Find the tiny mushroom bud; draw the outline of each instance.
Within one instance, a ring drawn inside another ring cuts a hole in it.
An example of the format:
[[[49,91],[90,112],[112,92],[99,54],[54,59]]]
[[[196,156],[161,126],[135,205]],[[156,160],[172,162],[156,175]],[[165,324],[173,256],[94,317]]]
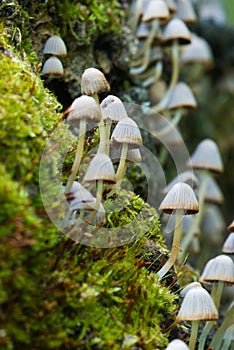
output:
[[[49,58],[45,61],[45,62],[42,69],[42,74],[45,75],[49,75],[49,74],[57,76],[62,76],[64,72],[63,66],[61,61],[57,57],[53,56]]]
[[[66,46],[62,38],[56,35],[49,37],[45,44],[43,51],[44,54],[51,54],[57,56],[65,56],[67,55],[67,51]]]
[[[166,350],[189,350],[188,346],[181,340],[179,339],[175,339],[171,341],[166,348]]]

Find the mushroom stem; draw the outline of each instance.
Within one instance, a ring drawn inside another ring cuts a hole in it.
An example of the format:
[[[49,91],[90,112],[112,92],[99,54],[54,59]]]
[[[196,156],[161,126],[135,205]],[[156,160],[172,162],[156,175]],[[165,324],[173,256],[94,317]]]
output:
[[[105,152],[109,157],[109,153],[110,143],[109,145],[110,134],[112,123],[111,119],[107,118],[105,126],[105,133],[106,141],[105,148]]]
[[[134,1],[133,1],[131,6],[129,18],[130,18],[129,22],[129,26],[132,30],[133,33],[135,33],[137,28],[138,22],[141,15],[142,10],[143,0],[136,0]]]
[[[194,350],[196,345],[197,336],[198,332],[199,321],[192,321],[191,336],[190,334],[189,344],[189,348],[190,350]]]
[[[154,83],[156,83],[161,77],[163,70],[163,65],[162,61],[158,61],[155,65],[152,70],[152,74],[150,71],[148,78],[143,81],[142,84],[143,87],[147,87]]]
[[[207,321],[203,329],[199,339],[199,343],[198,350],[203,350],[205,345],[206,339],[209,333],[213,326],[215,326],[216,322],[211,320]]]
[[[206,191],[208,176],[208,170],[204,169],[201,173],[201,177],[202,179],[198,194],[199,206],[199,210],[198,214],[195,215],[190,228],[189,229],[184,239],[181,244],[182,252],[179,259],[183,260],[186,253],[188,247],[192,240],[194,235],[198,232],[200,232],[200,224],[203,216],[204,210],[204,200]]]
[[[178,40],[174,40],[172,46],[172,73],[169,85],[166,93],[159,103],[156,105],[152,107],[153,111],[155,112],[159,112],[163,111],[166,107],[171,96],[172,89],[173,89],[176,84],[178,80],[179,72],[179,45]]]
[[[86,129],[86,121],[85,119],[81,119],[80,121],[80,125],[79,132],[78,142],[77,146],[75,159],[72,167],[70,175],[69,175],[66,187],[66,191],[69,192],[76,177],[79,169],[83,154],[84,144]]]
[[[120,159],[119,165],[116,174],[116,181],[118,188],[121,184],[121,180],[123,179],[125,172],[125,164],[127,156],[128,146],[127,142],[122,144]]]
[[[161,279],[162,279],[166,273],[170,270],[170,268],[174,265],[178,255],[178,251],[179,249],[181,236],[182,228],[182,219],[184,211],[180,209],[175,211],[175,225],[173,241],[172,246],[171,254],[168,260],[167,261],[157,273],[160,280]]]

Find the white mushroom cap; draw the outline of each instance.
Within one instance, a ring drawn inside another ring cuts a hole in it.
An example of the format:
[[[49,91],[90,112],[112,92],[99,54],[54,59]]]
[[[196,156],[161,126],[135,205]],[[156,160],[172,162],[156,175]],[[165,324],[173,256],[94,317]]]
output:
[[[211,320],[218,319],[218,313],[212,298],[208,292],[204,288],[200,287],[194,287],[189,290],[186,294],[182,302],[177,318],[178,321],[183,321],[188,320],[186,321],[201,320]]]
[[[85,70],[82,75],[81,80],[81,93],[87,95],[100,94],[100,93],[109,91],[110,89],[109,83],[107,81],[103,73],[99,70],[95,68],[91,67],[86,69]]]
[[[192,4],[190,0],[177,0],[176,5],[177,3],[177,10],[176,15],[182,20],[187,23],[191,23],[196,22],[197,18],[197,17]]]
[[[184,171],[176,176],[166,187],[163,192],[166,193],[177,183],[180,182],[188,183],[187,184],[194,189],[199,187],[199,181],[196,175],[191,171]]]
[[[185,108],[189,108],[193,109],[197,107],[197,103],[194,96],[192,91],[188,85],[189,84],[187,84],[183,82],[178,82],[173,88],[173,89],[171,93],[170,98],[167,104],[167,108],[170,109],[176,109],[181,107]]]
[[[76,125],[79,125],[81,119],[100,121],[101,117],[101,113],[100,106],[96,103],[95,99],[89,96],[83,95],[74,100],[70,108],[70,111],[67,118],[68,123]]]
[[[196,197],[192,188],[187,184],[182,182],[179,182],[173,186],[166,195],[161,204],[159,208],[159,210],[161,210],[165,213],[172,214],[177,210],[182,210],[184,211],[184,215],[194,214],[198,212],[199,210],[199,206]]]
[[[49,58],[45,61],[45,62],[42,69],[42,73],[43,75],[47,75],[51,74],[60,76],[63,75],[64,71],[62,63],[57,57],[53,56]]]
[[[93,198],[92,194],[79,183],[80,182],[74,181],[70,192],[67,194],[67,198],[71,197],[72,198],[69,203],[69,209],[72,210],[77,210],[84,209],[88,206],[93,202]]]
[[[120,120],[113,131],[111,138],[111,143],[115,144],[116,143],[123,144],[121,143],[126,143],[128,144],[130,148],[138,148],[140,147],[142,143],[142,139],[140,131],[137,125],[134,120],[128,117],[127,117]]]
[[[182,340],[178,339],[175,339],[171,341],[166,348],[166,350],[189,350],[189,348]]]
[[[112,183],[116,182],[116,178],[114,168],[111,160],[106,154],[102,153],[97,153],[91,161],[88,168],[83,180],[85,182],[91,182],[101,180]]]
[[[181,290],[180,295],[182,297],[184,297],[191,288],[200,287],[201,287],[201,284],[198,282],[192,282],[190,283]]]
[[[213,171],[219,173],[223,172],[223,166],[222,161],[219,150],[217,145],[213,140],[209,139],[205,139],[199,143],[192,155],[190,159],[190,165],[191,167],[191,164],[194,169],[205,169]]]
[[[171,44],[172,41],[177,40],[178,40],[179,44],[187,44],[191,42],[191,34],[188,28],[184,22],[181,19],[177,18],[173,18],[166,26],[163,33],[163,40],[164,44]]]
[[[200,281],[205,283],[208,282],[214,282],[221,281],[225,282],[229,284],[233,284],[234,282],[234,264],[231,258],[230,257],[223,254],[222,254],[210,260],[206,265],[203,271],[201,276]]]
[[[148,22],[154,19],[156,19],[164,21],[169,19],[169,11],[167,5],[163,0],[159,0],[155,1],[156,0],[152,0],[150,1],[149,1],[143,13],[142,22]]]
[[[128,117],[127,112],[122,101],[116,96],[112,95],[108,95],[101,103],[100,105],[103,118],[103,120],[110,119],[114,122],[116,123],[120,120],[124,118]]]
[[[56,35],[49,37],[45,44],[43,51],[44,54],[51,54],[57,56],[65,56],[67,55],[67,51],[66,46],[62,38]]]
[[[226,239],[223,245],[222,252],[228,254],[234,254],[234,232],[231,232]]]

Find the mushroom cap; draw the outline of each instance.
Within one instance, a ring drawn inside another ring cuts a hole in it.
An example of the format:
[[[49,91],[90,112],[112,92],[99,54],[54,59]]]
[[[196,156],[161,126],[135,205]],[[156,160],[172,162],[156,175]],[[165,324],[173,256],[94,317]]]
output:
[[[71,190],[67,196],[68,197],[73,197],[73,198],[69,203],[69,209],[72,210],[77,210],[84,209],[88,206],[93,202],[93,197],[91,193],[86,189],[80,183],[76,181],[74,181],[72,185]]]
[[[208,292],[203,288],[198,286],[190,289],[186,294],[182,302],[179,312],[177,316],[177,321],[183,321],[188,320],[186,321],[205,320],[211,320],[218,319],[218,313],[212,298]]]
[[[180,295],[182,297],[184,297],[191,288],[200,287],[201,287],[201,284],[198,282],[192,282],[190,283],[181,290]]]
[[[186,183],[191,187],[194,189],[198,188],[199,186],[199,181],[196,175],[191,171],[184,171],[174,178],[166,187],[163,192],[166,193],[177,183],[180,182]]]
[[[159,208],[160,211],[161,209],[164,213],[173,214],[177,210],[182,210],[184,211],[184,215],[194,214],[198,212],[199,210],[199,206],[196,197],[192,188],[187,184],[182,182],[178,182],[172,187],[166,195],[161,204]]]
[[[169,19],[169,11],[166,3],[162,0],[152,0],[150,1],[149,1],[143,12],[142,22],[148,22],[154,19],[158,19],[159,20],[164,21]]]
[[[81,93],[87,95],[99,94],[103,92],[106,92],[110,90],[110,86],[103,73],[99,70],[95,68],[91,67],[86,69],[85,70],[82,75],[81,80]]]
[[[173,88],[167,106],[168,109],[176,109],[181,107],[185,108],[189,108],[193,109],[197,107],[197,103],[191,89],[190,88],[186,83],[182,82],[178,82]]]
[[[228,254],[234,254],[234,232],[231,232],[226,239],[224,243],[222,248],[222,252]]]
[[[134,120],[128,117],[127,117],[120,120],[113,131],[111,138],[111,142],[112,144],[119,143],[119,144],[126,143],[128,144],[130,148],[138,148],[140,147],[142,143],[142,139],[140,131],[137,125]]]
[[[192,23],[196,22],[197,18],[197,17],[192,4],[190,0],[177,0],[177,11],[176,15],[182,20],[187,23]]]
[[[141,154],[139,149],[138,148],[136,149],[128,149],[126,158],[126,162],[129,163],[137,163],[141,162],[142,158]],[[117,147],[119,148],[113,148],[111,151],[111,157],[113,163],[114,161],[114,164],[119,162],[121,154],[121,147]]]
[[[211,67],[213,64],[213,54],[210,46],[206,40],[193,33],[192,34],[192,39],[191,43],[185,46],[184,47],[180,57],[180,62],[183,64],[197,63],[201,64],[206,67]]]
[[[223,254],[222,254],[208,261],[208,263],[206,264],[201,276],[200,281],[204,283],[209,282],[213,282],[222,281],[227,283],[228,284],[233,284],[234,282],[234,264],[231,258],[230,257]]]
[[[179,44],[183,45],[184,44],[189,44],[191,41],[191,34],[188,28],[184,22],[181,19],[177,18],[173,18],[165,27],[163,33],[163,42],[164,44],[168,44],[170,45],[174,40],[178,40]]]
[[[100,106],[96,103],[95,99],[90,96],[82,95],[74,100],[70,108],[70,111],[67,118],[68,123],[76,125],[79,125],[81,119],[91,120],[96,121],[100,121],[101,117],[101,113]]]
[[[128,117],[127,112],[123,103],[117,96],[112,95],[108,95],[101,103],[100,105],[103,118],[103,120],[109,119],[116,123],[120,120],[124,118]]]
[[[48,38],[45,44],[43,51],[44,54],[50,54],[58,56],[65,56],[67,55],[67,51],[66,46],[62,38],[56,35],[55,35]]]
[[[221,204],[224,202],[224,198],[223,194],[216,181],[212,176],[208,176],[204,200],[209,203],[220,204]],[[199,178],[199,175],[198,176]],[[196,193],[196,190],[195,191]]]
[[[64,71],[62,63],[56,56],[51,56],[53,57],[49,57],[45,62],[42,69],[42,73],[43,75],[47,75],[51,74],[60,76],[63,75]]]
[[[92,182],[96,181],[101,180],[108,183],[114,183],[116,182],[116,178],[114,168],[111,160],[106,154],[102,153],[97,153],[91,161],[84,177],[83,181],[86,182]]]
[[[234,220],[229,224],[228,228],[227,226],[228,231],[233,232],[234,232]]]
[[[189,350],[189,348],[182,340],[178,339],[175,339],[171,341],[166,348],[166,350]]]
[[[190,165],[191,167],[191,164],[194,169],[205,169],[219,173],[223,172],[223,166],[222,161],[219,150],[217,145],[213,140],[209,139],[205,139],[199,143],[192,155],[190,159]]]

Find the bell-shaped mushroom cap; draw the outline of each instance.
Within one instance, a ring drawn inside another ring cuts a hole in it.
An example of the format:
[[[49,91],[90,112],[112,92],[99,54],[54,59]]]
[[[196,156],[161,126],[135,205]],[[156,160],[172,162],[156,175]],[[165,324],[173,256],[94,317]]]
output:
[[[234,220],[229,224],[228,228],[227,226],[228,231],[233,232],[234,232]]]
[[[163,33],[163,40],[164,44],[170,44],[175,40],[177,40],[181,45],[190,43],[191,41],[191,34],[188,28],[184,22],[178,18],[173,18],[166,26]]]
[[[226,239],[224,243],[222,248],[222,252],[228,254],[234,254],[234,232],[231,232]]]
[[[140,131],[137,125],[134,120],[128,117],[127,117],[120,120],[113,131],[111,138],[111,142],[112,144],[119,143],[119,144],[126,143],[128,144],[130,148],[138,148],[140,147],[142,143],[142,139]]]
[[[59,76],[63,75],[64,71],[62,63],[57,57],[53,56],[49,58],[45,61],[45,62],[42,69],[42,73],[43,75],[47,75],[51,74]]]
[[[184,211],[184,215],[194,214],[198,212],[199,210],[199,206],[195,195],[193,190],[192,189],[188,184],[181,182],[179,182],[174,185],[169,191],[166,195],[161,204],[159,208],[159,210],[161,210],[165,213],[172,214],[177,210],[182,210]]]
[[[185,297],[185,296],[190,289],[193,288],[197,287],[201,287],[201,284],[198,282],[192,282],[190,283],[181,290],[180,295],[181,297]]]
[[[177,5],[175,1],[176,0],[165,0],[166,3],[168,7],[169,11],[173,13],[177,11]]]
[[[150,1],[149,1],[143,13],[142,22],[148,22],[154,19],[156,19],[164,21],[169,19],[169,11],[167,5],[163,0],[159,0],[155,1],[156,0],[152,0]]]
[[[214,178],[212,176],[208,176],[204,200],[209,203],[220,204],[222,204],[224,201],[224,197],[222,192]],[[199,175],[198,176],[199,178]],[[196,191],[195,192],[196,194]]]
[[[43,51],[44,54],[49,54],[59,56],[65,56],[67,55],[67,51],[66,46],[62,38],[56,35],[49,37],[45,44]]]
[[[189,108],[193,109],[197,107],[197,103],[191,89],[190,88],[186,83],[182,82],[178,82],[174,87],[171,93],[171,95],[167,105],[167,108],[172,110],[173,109],[181,108],[181,107],[185,108]]]
[[[197,17],[192,4],[190,0],[177,0],[177,11],[176,15],[182,20],[187,23],[191,23],[196,22],[197,18]]]
[[[101,117],[101,113],[100,106],[96,103],[95,99],[90,96],[82,95],[74,100],[70,108],[70,111],[67,118],[68,123],[76,125],[79,125],[81,119],[91,120],[96,121],[100,121]]]
[[[189,350],[189,348],[182,340],[178,339],[175,339],[171,341],[166,348],[166,350]]]
[[[219,150],[217,145],[213,140],[209,139],[205,139],[199,143],[192,155],[190,159],[190,165],[191,167],[191,164],[194,169],[205,169],[219,173],[223,172],[223,166],[222,161]]]
[[[222,254],[212,259],[205,265],[204,269],[200,278],[200,281],[204,283],[209,282],[213,282],[222,281],[227,283],[228,284],[233,284],[234,282],[234,264],[232,260],[229,256]]]
[[[163,192],[166,193],[177,183],[180,182],[186,183],[191,187],[194,189],[198,188],[199,186],[199,181],[196,175],[191,171],[184,171],[174,178],[166,187]]]
[[[201,64],[206,67],[211,67],[213,64],[213,55],[210,47],[207,41],[201,37],[197,36],[196,34],[192,33],[192,39],[191,43],[185,46],[184,47],[180,57],[180,62],[183,64],[197,63]]]
[[[69,198],[68,196],[72,197],[71,201],[70,199],[69,208],[71,210],[76,210],[85,209],[88,202],[89,204],[93,202],[93,198],[92,194],[79,183],[80,182],[74,181],[70,192],[67,196],[67,198]]]
[[[108,95],[101,103],[100,105],[103,118],[103,120],[109,119],[113,121],[112,122],[116,123],[120,120],[124,118],[128,117],[126,110],[123,103],[122,102],[117,96],[112,95]]]
[[[91,182],[95,181],[102,180],[105,182],[112,183],[116,182],[116,178],[114,168],[110,158],[105,154],[103,153],[97,153],[91,161],[88,168],[83,180],[85,182]]]
[[[85,69],[85,70],[82,75],[81,80],[81,93],[87,95],[99,94],[103,92],[106,92],[110,90],[110,88],[109,84],[104,75],[101,71],[95,68],[91,67],[92,68]]]
[[[183,321],[188,320],[186,321],[203,320],[211,320],[218,319],[218,313],[213,300],[210,295],[205,289],[201,287],[195,287],[190,289],[186,294],[182,302],[179,312],[177,316],[177,321]]]

